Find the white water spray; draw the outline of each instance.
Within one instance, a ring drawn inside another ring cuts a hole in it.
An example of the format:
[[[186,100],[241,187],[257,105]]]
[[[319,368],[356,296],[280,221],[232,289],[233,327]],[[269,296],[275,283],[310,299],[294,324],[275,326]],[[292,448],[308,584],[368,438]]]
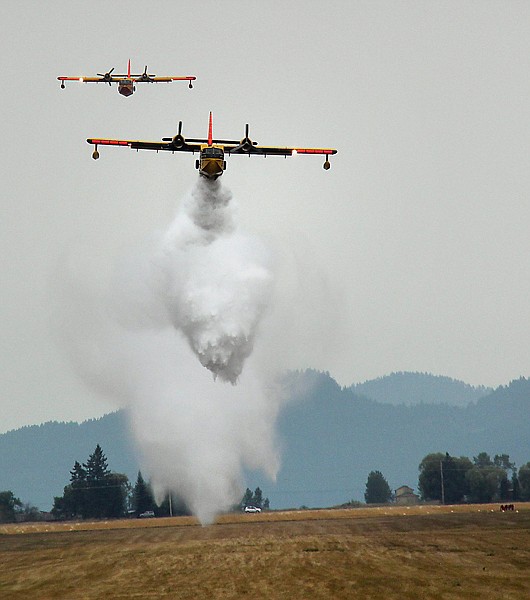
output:
[[[109,298],[99,301],[77,283],[69,294],[71,314],[64,310],[61,317],[71,337],[70,346],[79,371],[98,389],[127,402],[134,434],[138,442],[143,473],[150,478],[159,496],[171,491],[181,497],[202,523],[211,523],[218,512],[226,510],[241,499],[243,488],[242,473],[244,468],[259,469],[274,479],[279,466],[279,451],[274,432],[280,397],[273,393],[252,350],[257,340],[260,322],[267,310],[272,294],[273,278],[269,253],[259,241],[238,231],[230,192],[222,188],[220,182],[200,178],[167,230],[154,238],[149,248],[136,254],[118,268]]]
[[[235,384],[242,371],[244,363],[252,351],[259,322],[270,301],[272,282],[272,275],[266,250],[257,240],[238,233],[235,227],[231,193],[221,187],[220,180],[210,181],[201,178],[162,240],[159,257],[160,266],[165,274],[165,302],[173,325],[183,332],[202,365],[223,380]]]

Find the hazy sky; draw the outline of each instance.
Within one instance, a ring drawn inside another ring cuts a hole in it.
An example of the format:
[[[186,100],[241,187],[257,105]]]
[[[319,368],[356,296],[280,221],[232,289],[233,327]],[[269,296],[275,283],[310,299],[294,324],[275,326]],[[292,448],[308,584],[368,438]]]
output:
[[[184,136],[201,137],[207,134],[208,111],[213,110],[215,136],[238,139],[249,122],[251,137],[262,144],[336,147],[330,171],[323,171],[321,157],[230,157],[223,181],[238,202],[240,227],[264,240],[286,266],[279,286],[291,286],[297,299],[292,313],[303,335],[285,342],[284,366],[326,370],[344,386],[397,371],[425,371],[493,387],[530,373],[528,362],[530,280],[529,191],[530,71],[530,3],[520,1],[332,1],[116,2],[18,1],[0,3],[0,49],[2,57],[2,107],[1,331],[0,431],[48,420],[82,420],[115,408],[79,382],[54,338],[51,315],[57,308],[53,293],[65,262],[74,259],[96,277],[110,272],[119,256],[170,222],[181,199],[196,181],[195,157],[101,147],[101,160],[93,162],[87,136],[156,140],[175,133],[177,121],[184,121]],[[119,96],[115,86],[70,83],[61,91],[57,75],[92,75],[112,68],[123,72],[130,57],[134,70],[141,72],[145,64],[157,75],[197,75],[193,91],[184,83],[141,85],[130,99]]]

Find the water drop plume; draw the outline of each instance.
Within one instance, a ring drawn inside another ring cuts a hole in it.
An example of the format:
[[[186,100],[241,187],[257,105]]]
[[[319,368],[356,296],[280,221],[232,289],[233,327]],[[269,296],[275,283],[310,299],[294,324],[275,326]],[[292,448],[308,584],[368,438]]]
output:
[[[210,523],[220,511],[226,510],[239,501],[244,488],[243,469],[257,469],[274,478],[279,466],[279,456],[274,427],[281,400],[263,367],[263,354],[252,351],[259,342],[259,326],[270,305],[273,289],[273,270],[269,251],[257,238],[238,231],[232,194],[219,182],[200,179],[182,203],[175,218],[166,230],[153,236],[145,247],[129,255],[116,269],[104,301],[90,293],[90,286],[80,285],[78,272],[68,308],[65,302],[62,317],[70,336],[71,355],[84,378],[106,394],[127,402],[132,428],[137,441],[142,467],[160,497],[170,491],[178,495],[202,523]]]
[[[169,315],[174,326],[182,331],[201,364],[221,379],[235,384],[242,371],[244,363],[252,351],[259,322],[269,303],[271,292],[272,277],[267,251],[257,240],[239,233],[235,226],[230,192],[222,187],[219,180],[211,181],[199,177],[198,183],[184,203],[177,217],[161,240],[160,263],[166,275],[165,298]]]

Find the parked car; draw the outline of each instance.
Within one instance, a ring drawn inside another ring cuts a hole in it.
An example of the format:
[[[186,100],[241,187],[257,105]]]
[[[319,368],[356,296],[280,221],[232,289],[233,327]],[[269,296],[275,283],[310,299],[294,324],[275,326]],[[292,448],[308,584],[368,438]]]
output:
[[[155,515],[154,511],[150,510],[143,512],[138,515],[138,518],[154,518],[155,516]]]
[[[244,512],[249,513],[259,513],[261,512],[261,508],[253,506],[245,506],[244,511]]]

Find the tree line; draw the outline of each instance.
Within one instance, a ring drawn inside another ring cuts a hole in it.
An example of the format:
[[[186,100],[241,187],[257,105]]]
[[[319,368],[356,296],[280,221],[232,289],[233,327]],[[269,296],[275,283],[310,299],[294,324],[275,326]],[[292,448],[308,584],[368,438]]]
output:
[[[423,458],[419,465],[418,489],[422,500],[428,502],[436,501],[443,504],[503,502],[512,501],[530,501],[530,461],[518,469],[507,454],[495,455],[492,459],[488,453],[481,452],[471,460],[466,456],[455,457],[447,453],[430,453]],[[386,479],[380,471],[371,471],[366,484],[365,503],[386,503],[393,500],[393,495]]]
[[[63,495],[54,498],[52,514],[56,519],[82,519],[115,518],[152,513],[156,516],[174,516],[191,514],[184,501],[176,494],[167,495],[157,504],[150,483],[146,482],[139,470],[135,485],[131,486],[126,475],[109,470],[107,458],[98,444],[85,463],[75,462],[70,473],[70,482],[64,487]],[[518,470],[507,454],[496,455],[492,458],[485,451],[472,458],[451,456],[448,452],[427,454],[419,464],[418,488],[422,501],[446,504],[530,501],[530,462],[525,463]],[[1,491],[0,496],[0,522],[12,522],[16,520],[34,521],[41,517],[40,510],[29,504],[24,504],[10,491]],[[366,482],[365,500],[367,504],[383,504],[394,500],[393,492],[381,471],[371,471]],[[261,489],[257,487],[254,492],[247,488],[240,502],[233,507],[234,511],[253,506],[266,510],[270,507],[269,499],[264,497]],[[351,501],[351,505],[360,503]]]
[[[270,507],[270,502],[268,498],[264,498],[262,490],[258,486],[253,493],[248,487],[239,504],[233,508],[243,510],[246,506],[251,506],[259,508],[263,510],[268,510]]]
[[[52,514],[56,520],[77,519],[121,518],[127,516],[178,516],[191,514],[182,498],[175,494],[167,494],[160,502],[156,501],[150,482],[144,480],[140,470],[136,482],[132,487],[126,474],[112,472],[109,468],[107,458],[98,443],[95,449],[83,464],[76,460],[70,472],[70,482],[64,487],[63,494],[54,498]],[[37,507],[28,504],[24,505],[11,491],[0,492],[0,522],[35,521],[43,518]],[[234,506],[232,510],[240,510],[249,505],[265,509],[269,509],[269,498],[264,498],[261,490],[258,486],[254,492],[247,489],[240,502]]]
[[[436,500],[446,504],[450,504],[466,502],[477,503],[484,503],[502,501],[530,501],[530,461],[518,469],[507,454],[495,455],[492,459],[488,453],[482,452],[475,456],[472,460],[465,456],[455,457],[446,452],[429,454],[423,458],[419,466],[419,475],[418,486],[423,500],[430,501]]]
[[[70,474],[70,483],[64,487],[63,496],[55,497],[51,514],[57,519],[69,519],[76,518],[83,519],[116,518],[127,516],[139,516],[151,513],[156,516],[164,516],[190,514],[182,500],[174,494],[167,494],[160,503],[156,502],[150,483],[146,482],[139,470],[135,486],[131,486],[126,474],[112,472],[109,468],[107,459],[99,444],[83,465],[76,460]]]

